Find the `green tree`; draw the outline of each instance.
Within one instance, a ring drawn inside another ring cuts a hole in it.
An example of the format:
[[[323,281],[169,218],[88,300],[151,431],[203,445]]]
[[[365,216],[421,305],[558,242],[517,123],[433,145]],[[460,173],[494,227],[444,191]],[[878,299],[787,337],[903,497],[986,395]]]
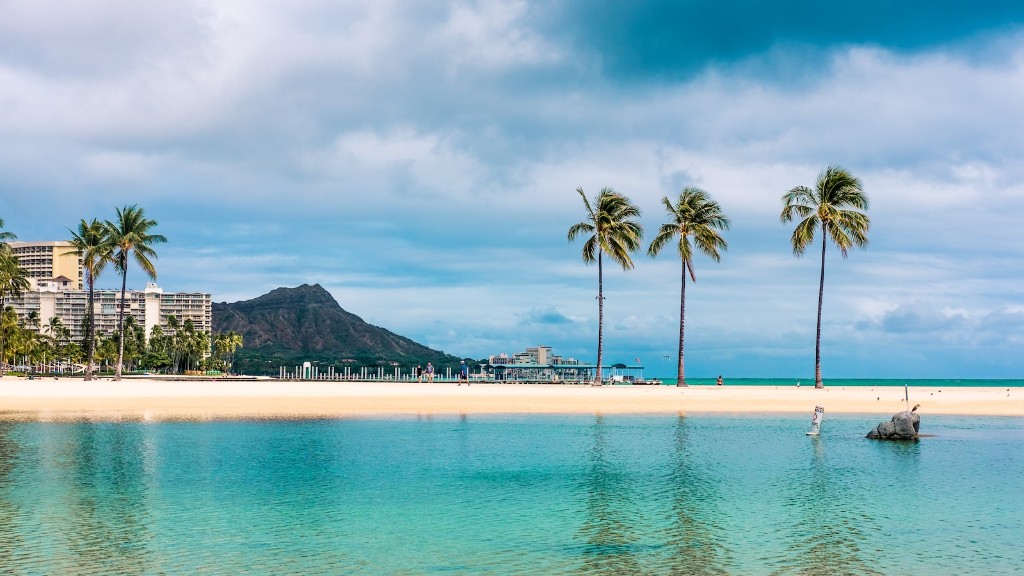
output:
[[[52,344],[53,350],[54,361],[59,361],[62,357],[66,358],[65,349],[66,345],[70,340],[70,331],[63,323],[60,317],[54,316],[49,319],[46,328],[48,337]]]
[[[684,341],[686,278],[688,272],[692,282],[696,281],[693,263],[694,247],[716,262],[720,261],[719,251],[727,249],[727,241],[719,234],[719,230],[728,230],[731,222],[723,213],[718,203],[711,199],[705,191],[697,188],[687,187],[680,194],[678,200],[675,204],[666,196],[662,200],[670,221],[662,225],[648,249],[648,255],[654,257],[670,242],[678,236],[677,250],[682,262],[677,377],[677,386],[685,386]],[[693,240],[692,246],[690,240],[691,236]]]
[[[124,357],[124,326],[126,283],[129,260],[134,259],[139,268],[151,278],[155,279],[157,274],[153,261],[158,257],[151,245],[166,242],[166,238],[158,234],[151,234],[151,230],[158,224],[155,220],[147,219],[142,208],[132,205],[116,210],[116,221],[105,221],[109,242],[111,247],[110,260],[122,277],[122,285],[118,313],[119,348],[114,380],[121,380]]]
[[[145,353],[141,364],[146,368],[153,370],[163,371],[171,364],[171,360],[169,352],[170,347],[169,343],[170,339],[164,332],[160,325],[153,325]]]
[[[3,246],[0,249],[7,248],[6,243],[12,240],[16,240],[17,236],[13,233],[8,231],[3,231],[4,225],[4,220],[0,217],[0,242]]]
[[[84,340],[86,360],[85,381],[92,381],[93,371],[95,340],[94,297],[96,278],[100,275],[111,259],[111,245],[109,241],[107,227],[97,219],[93,218],[91,222],[81,219],[77,231],[68,230],[71,234],[71,243],[75,250],[68,253],[78,256],[81,260],[86,282],[88,289],[88,301],[85,320],[85,335]]]
[[[626,270],[634,268],[630,254],[640,248],[644,228],[634,219],[640,217],[641,211],[625,196],[609,188],[603,188],[591,204],[583,190],[577,187],[578,193],[582,199],[586,210],[585,220],[571,226],[568,232],[568,241],[573,242],[577,237],[589,235],[583,246],[582,256],[585,263],[597,262],[599,291],[598,296],[599,310],[597,363],[595,384],[600,385],[602,381],[603,341],[603,255],[606,254]]]
[[[140,325],[134,316],[130,315],[125,317],[123,353],[122,359],[125,367],[128,371],[135,371],[139,361],[142,357],[146,349],[145,334],[144,327]]]
[[[20,297],[23,291],[29,290],[29,283],[24,269],[20,266],[18,261],[5,244],[0,246],[0,314],[6,310],[6,298],[11,297]],[[5,332],[0,331],[0,376],[4,375],[6,367],[5,360]]]
[[[96,349],[96,358],[107,366],[116,361],[118,357],[119,345],[119,339],[117,333],[105,336],[101,334]]]
[[[227,373],[233,371],[234,355],[238,348],[243,347],[243,339],[242,335],[234,331],[230,331],[225,333],[220,333],[214,336],[213,344],[215,355],[222,363],[224,369]]]
[[[815,388],[823,388],[820,359],[821,325],[825,270],[825,259],[827,240],[831,239],[845,259],[851,247],[865,247],[868,243],[867,233],[871,222],[865,212],[868,208],[868,199],[863,191],[861,181],[840,166],[829,166],[819,174],[814,189],[799,185],[782,196],[784,207],[779,218],[783,224],[799,218],[791,238],[792,251],[797,257],[801,257],[812,242],[818,227],[822,229],[821,262],[817,314],[815,353]]]
[[[6,369],[8,353],[13,359],[16,355],[20,344],[21,330],[19,330],[17,313],[14,308],[9,306],[0,308],[0,342],[4,343],[0,351],[0,375],[2,375]]]

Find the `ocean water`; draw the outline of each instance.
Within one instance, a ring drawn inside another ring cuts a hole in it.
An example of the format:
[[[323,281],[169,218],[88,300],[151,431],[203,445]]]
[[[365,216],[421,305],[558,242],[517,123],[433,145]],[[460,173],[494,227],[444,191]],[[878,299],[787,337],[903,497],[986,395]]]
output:
[[[892,386],[927,387],[931,388],[954,387],[1024,387],[1024,380],[1018,379],[851,379],[831,379],[827,378],[822,380],[826,387],[839,387],[852,386],[859,387]],[[814,386],[814,378],[731,378],[726,377],[723,385],[750,386],[795,386],[798,381],[803,386]],[[687,385],[716,385],[717,377],[707,378],[686,378]],[[664,385],[675,386],[677,382],[676,378],[659,378]]]
[[[881,419],[877,416],[826,416],[820,438],[808,437],[809,416],[500,416],[298,421],[149,423],[0,423],[0,573],[5,574],[744,574],[1024,574],[1024,419],[924,416],[921,432],[934,435],[913,443],[880,443],[862,438]]]

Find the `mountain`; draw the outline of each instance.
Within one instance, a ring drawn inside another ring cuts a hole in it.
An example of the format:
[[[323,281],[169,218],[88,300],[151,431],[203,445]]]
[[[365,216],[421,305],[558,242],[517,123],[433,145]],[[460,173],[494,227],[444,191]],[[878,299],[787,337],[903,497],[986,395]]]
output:
[[[234,331],[242,335],[245,346],[236,353],[237,369],[251,373],[276,373],[279,365],[291,366],[306,361],[316,360],[325,365],[357,367],[394,363],[405,367],[432,362],[437,366],[457,365],[460,359],[417,343],[407,338],[370,324],[342,308],[329,292],[318,284],[304,285],[294,288],[278,288],[255,299],[233,303],[212,303],[213,329],[214,333]]]

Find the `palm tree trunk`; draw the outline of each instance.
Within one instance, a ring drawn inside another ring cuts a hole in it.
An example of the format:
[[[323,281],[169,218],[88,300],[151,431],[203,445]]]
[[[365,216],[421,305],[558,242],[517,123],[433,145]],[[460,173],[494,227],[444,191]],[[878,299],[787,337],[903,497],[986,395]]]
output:
[[[94,280],[90,275],[89,282],[88,309],[86,316],[87,323],[86,346],[86,367],[84,381],[91,381],[93,378],[92,366],[94,357]]]
[[[119,337],[119,347],[117,363],[115,369],[114,381],[120,381],[122,376],[124,345],[124,316],[126,285],[127,261],[125,261],[123,271],[121,297],[119,311],[118,329]]]
[[[817,313],[816,345],[815,348],[815,388],[823,388],[821,372],[821,359],[820,354],[821,332],[822,307],[823,301],[823,293],[825,274],[825,254],[828,222],[824,222],[822,228],[822,241],[821,268],[819,286],[819,293]]]
[[[598,349],[597,356],[596,378],[594,385],[599,385],[603,384],[602,375],[603,349],[603,279],[602,256],[602,252],[599,248],[598,253],[599,287],[599,296],[598,294],[599,305]]]
[[[677,379],[677,387],[683,387],[687,386],[685,379],[684,354],[685,298],[686,274],[686,263],[684,260],[682,268],[680,308],[679,339],[678,354]]]

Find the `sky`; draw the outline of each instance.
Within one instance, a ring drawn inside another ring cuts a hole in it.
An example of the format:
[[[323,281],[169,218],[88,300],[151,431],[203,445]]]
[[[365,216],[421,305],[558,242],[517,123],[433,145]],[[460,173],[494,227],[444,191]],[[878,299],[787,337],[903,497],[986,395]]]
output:
[[[139,204],[169,242],[158,247],[157,283],[167,291],[210,291],[215,302],[247,301],[280,286],[320,283],[348,312],[444,352],[475,358],[547,344],[558,354],[594,362],[597,344],[597,269],[582,262],[582,242],[568,243],[567,230],[586,216],[577,187],[592,197],[605,186],[627,195],[641,210],[646,246],[666,217],[661,201],[692,185],[708,192],[732,221],[720,263],[698,254],[686,302],[686,376],[812,378],[819,265],[816,249],[797,259],[789,243],[793,225],[779,223],[783,194],[795,186],[811,186],[825,166],[840,165],[859,178],[870,201],[870,245],[843,258],[831,246],[826,259],[821,368],[827,378],[1023,378],[1024,364],[1024,4],[1017,2],[648,1],[268,1],[0,0],[0,218],[22,241],[65,239],[81,218],[113,219],[115,207]],[[605,268],[605,356],[608,362],[643,362],[647,376],[675,376],[678,331],[680,260],[672,249],[653,259],[638,251],[633,269]],[[140,289],[148,279],[131,268],[128,285]],[[114,288],[119,279],[109,271],[98,286]]]

